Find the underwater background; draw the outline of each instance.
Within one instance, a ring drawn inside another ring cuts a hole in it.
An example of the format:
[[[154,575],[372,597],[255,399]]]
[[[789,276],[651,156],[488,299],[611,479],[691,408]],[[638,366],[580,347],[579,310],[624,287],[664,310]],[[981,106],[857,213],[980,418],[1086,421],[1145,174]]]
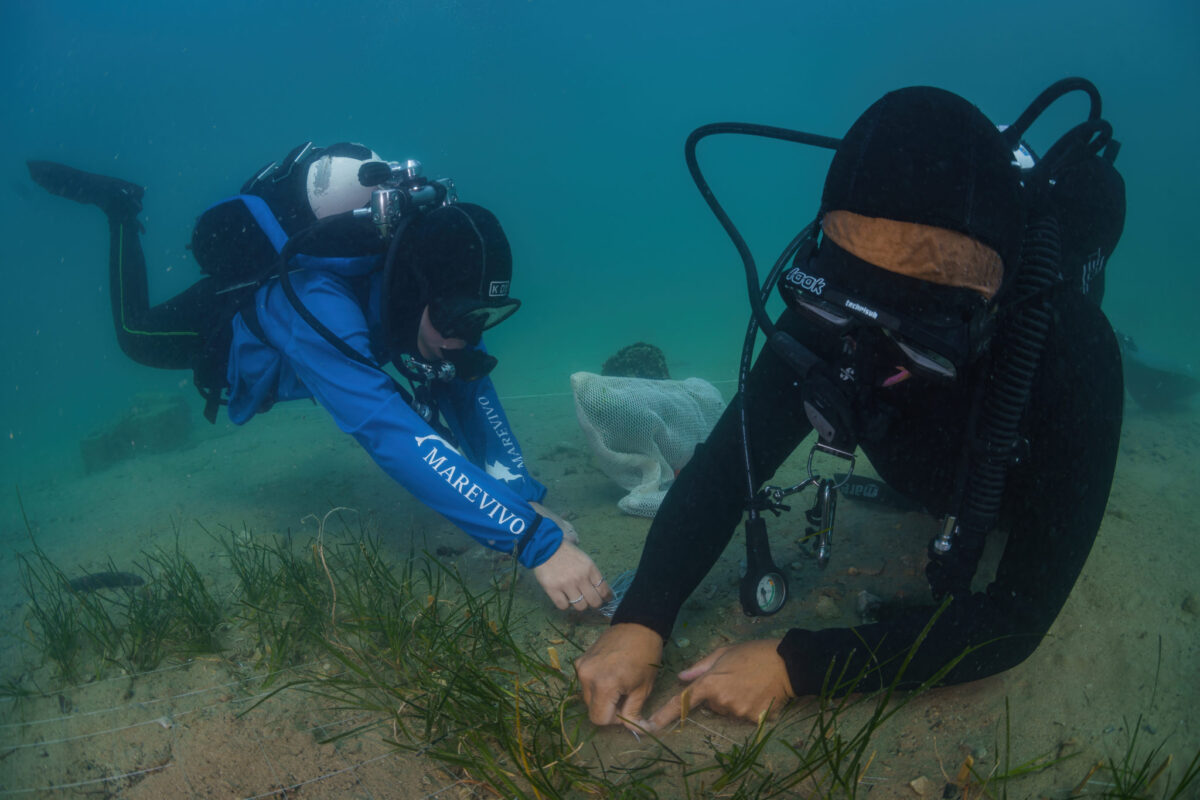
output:
[[[313,516],[345,503],[377,517],[380,528],[466,550],[470,542],[396,487],[319,409],[304,402],[282,405],[242,428],[204,423],[190,373],[148,370],[129,361],[115,345],[107,294],[108,227],[99,211],[50,196],[31,184],[24,159],[53,159],[145,185],[144,236],[152,303],[179,292],[199,276],[187,246],[196,215],[298,143],[360,141],[391,160],[418,159],[432,178],[453,177],[460,198],[494,210],[512,242],[518,314],[486,336],[500,363],[493,377],[536,476],[552,487],[548,505],[571,509],[585,545],[608,575],[635,566],[648,523],[616,512],[617,490],[590,462],[571,407],[569,378],[637,340],[662,347],[674,378],[702,377],[730,395],[749,312],[742,264],[687,174],[682,144],[694,127],[716,121],[748,121],[839,137],[866,107],[892,88],[926,83],[960,93],[998,123],[1010,122],[1047,86],[1065,76],[1084,76],[1097,86],[1122,149],[1116,163],[1127,184],[1128,215],[1121,242],[1108,266],[1104,311],[1143,350],[1185,368],[1200,361],[1195,306],[1200,290],[1199,252],[1200,6],[1193,2],[835,2],[406,2],[104,3],[7,1],[0,4],[0,67],[7,78],[0,118],[0,209],[5,285],[0,304],[0,682],[37,674],[15,555],[30,545],[15,486],[41,545],[72,574],[127,561],[181,531],[198,558],[214,549],[193,524],[315,535]],[[1189,757],[1200,740],[1196,564],[1200,427],[1195,403],[1168,413],[1146,411],[1127,398],[1126,425],[1110,509],[1087,568],[1049,642],[1026,664],[998,678],[943,692],[904,719],[893,750],[902,765],[871,797],[909,797],[910,763],[937,772],[927,735],[976,740],[1003,723],[1007,697],[1023,710],[1031,747],[1107,747],[1153,709],[1156,740]],[[757,257],[760,277],[817,209],[829,151],[746,137],[708,138],[698,151],[705,175]],[[132,459],[100,474],[85,475],[79,442],[135,405],[143,394],[182,396],[193,417],[192,443],[184,451]],[[688,609],[670,655],[676,667],[722,636],[766,635],[737,615],[735,558],[728,556]],[[860,576],[915,574],[929,531],[913,527],[908,555],[876,565],[883,522],[846,504],[846,557]],[[1077,92],[1050,109],[1025,137],[1039,154],[1086,114],[1086,98]],[[771,624],[811,624],[822,579],[805,566],[796,604]],[[68,776],[15,773],[21,756],[0,763],[0,796]],[[562,623],[528,580],[521,588],[540,625]],[[208,665],[169,691],[223,682],[222,669]],[[498,567],[476,548],[461,558],[482,572]],[[73,696],[76,710],[98,708],[110,700]],[[140,757],[111,758],[116,770],[144,764]],[[1087,771],[1081,758],[1067,788]],[[0,705],[0,735],[11,727]]]
[[[24,169],[24,158],[53,159],[143,184],[151,300],[159,302],[196,279],[196,268],[185,247],[198,212],[237,189],[252,172],[302,142],[362,141],[390,160],[419,159],[431,177],[454,177],[461,197],[494,209],[512,240],[515,259],[513,291],[525,308],[488,338],[501,360],[496,379],[503,395],[565,392],[571,371],[592,368],[621,345],[643,339],[663,347],[677,377],[732,378],[748,311],[740,262],[686,174],[681,146],[691,129],[712,121],[750,121],[840,136],[863,109],[888,90],[914,84],[936,85],[964,95],[998,123],[1011,121],[1038,92],[1059,78],[1078,74],[1096,83],[1122,149],[1117,163],[1127,181],[1128,215],[1124,237],[1109,267],[1105,311],[1145,349],[1185,363],[1197,360],[1193,308],[1200,291],[1197,154],[1200,8],[1186,1],[985,3],[913,2],[437,2],[83,3],[3,3],[0,60],[8,85],[0,112],[0,206],[6,282],[0,324],[5,356],[0,361],[0,475],[5,481],[60,468],[56,460],[90,428],[125,406],[132,391],[186,389],[191,376],[142,369],[121,356],[110,330],[105,271],[107,233],[103,215],[36,191]],[[700,160],[714,189],[756,253],[761,273],[817,208],[828,151],[743,137],[714,137],[700,147]],[[1039,152],[1086,113],[1085,96],[1076,93],[1050,110],[1027,137]]]

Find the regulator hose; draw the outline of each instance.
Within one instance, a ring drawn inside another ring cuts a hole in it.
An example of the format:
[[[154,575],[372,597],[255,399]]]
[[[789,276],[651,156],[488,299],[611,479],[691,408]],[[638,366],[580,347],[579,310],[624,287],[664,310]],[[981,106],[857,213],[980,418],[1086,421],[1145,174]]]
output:
[[[1061,247],[1058,221],[1051,215],[1042,215],[1031,222],[1022,241],[1022,262],[1007,323],[999,330],[975,444],[969,456],[970,466],[954,544],[946,553],[930,547],[927,574],[935,598],[968,593],[983,550],[986,536],[997,524],[1008,468],[1020,456],[1020,426],[1051,327],[1052,312],[1047,291],[1060,280],[1059,269]]]
[[[746,407],[747,386],[753,362],[754,348],[760,326],[756,314],[751,314],[740,357],[737,387],[737,399],[742,437],[742,454],[745,467],[747,486],[747,506],[751,520],[757,516],[759,509],[754,505],[758,487],[749,444],[749,420]],[[814,220],[795,236],[777,259],[757,295],[751,293],[751,304],[760,309],[764,307],[781,273],[800,248],[814,238],[817,224]],[[775,342],[791,337],[776,331],[772,336]]]
[[[1094,121],[1101,118],[1102,108],[1101,98],[1098,90],[1092,82],[1080,77],[1072,77],[1059,80],[1043,91],[1003,133],[1011,149],[1016,149],[1021,139],[1035,120],[1051,105],[1066,94],[1076,91],[1081,91],[1088,95],[1089,101],[1088,121]]]
[[[690,174],[702,196],[734,245],[743,263],[748,293],[754,317],[758,326],[769,340],[776,332],[773,322],[765,311],[763,297],[770,294],[760,285],[753,256],[746,242],[713,193],[699,166],[695,149],[702,139],[719,134],[738,134],[785,141],[836,150],[840,143],[839,139],[778,127],[747,123],[726,122],[707,124],[693,130],[685,142],[685,160]],[[764,285],[769,288],[774,285],[769,281]]]

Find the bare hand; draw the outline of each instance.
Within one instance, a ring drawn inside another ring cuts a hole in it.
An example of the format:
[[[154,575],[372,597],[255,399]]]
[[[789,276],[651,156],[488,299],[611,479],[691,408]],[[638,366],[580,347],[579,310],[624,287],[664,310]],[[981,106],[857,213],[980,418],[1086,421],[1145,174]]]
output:
[[[632,623],[615,624],[604,632],[580,658],[576,659],[575,666],[591,721],[597,725],[609,725],[621,722],[633,730],[642,721],[641,709],[651,690],[661,662],[663,643],[659,634],[644,626]]]
[[[780,640],[756,640],[717,649],[678,676],[682,681],[695,681],[656,711],[650,720],[651,729],[662,729],[681,717],[685,693],[689,708],[696,708],[702,705],[719,714],[738,717],[756,723],[763,713],[776,713],[793,694],[783,658],[776,652]]]
[[[590,557],[564,537],[558,549],[548,560],[533,568],[535,577],[555,606],[561,610],[572,609],[578,611],[600,607],[612,599],[612,592]]]

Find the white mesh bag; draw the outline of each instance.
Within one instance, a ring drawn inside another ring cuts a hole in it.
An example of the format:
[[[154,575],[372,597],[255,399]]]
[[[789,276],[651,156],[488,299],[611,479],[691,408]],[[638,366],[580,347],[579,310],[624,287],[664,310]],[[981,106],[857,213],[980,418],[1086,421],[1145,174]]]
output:
[[[677,473],[689,460],[697,444],[705,440],[725,407],[719,391],[711,384],[695,377],[682,381],[606,376],[578,371],[570,377],[578,420],[602,471],[629,493],[617,503],[625,513],[652,518]]]

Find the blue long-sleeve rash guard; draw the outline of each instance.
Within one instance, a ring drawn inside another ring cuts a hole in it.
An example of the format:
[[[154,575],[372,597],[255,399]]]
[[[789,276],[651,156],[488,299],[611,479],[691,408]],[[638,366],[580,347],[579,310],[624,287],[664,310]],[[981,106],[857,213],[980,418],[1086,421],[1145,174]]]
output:
[[[296,312],[275,279],[260,289],[255,298],[257,316],[267,341],[258,339],[239,314],[235,317],[228,370],[230,420],[239,425],[280,401],[312,397],[329,412],[340,429],[354,437],[389,476],[483,545],[516,555],[526,568],[542,564],[558,549],[564,534],[555,523],[540,516],[529,504],[543,499],[547,489],[531,477],[491,380],[436,382],[433,393],[445,421],[458,440],[459,448],[452,446],[407,405],[390,378],[380,370],[347,358]],[[360,259],[360,274],[339,274],[326,270],[301,270],[291,273],[293,288],[312,314],[357,352],[378,361],[375,343],[381,330],[381,275],[373,259]]]

